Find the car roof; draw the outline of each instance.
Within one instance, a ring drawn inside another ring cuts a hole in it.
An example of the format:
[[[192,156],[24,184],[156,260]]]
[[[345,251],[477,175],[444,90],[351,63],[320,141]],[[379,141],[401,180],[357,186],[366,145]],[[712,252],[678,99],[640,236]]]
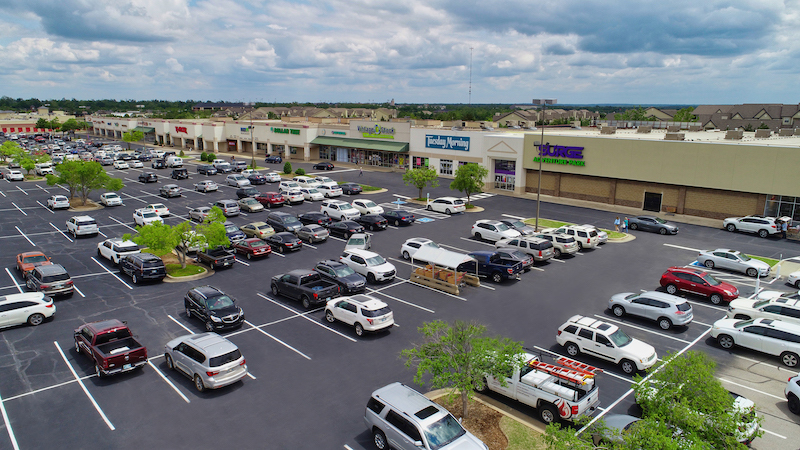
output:
[[[666,293],[657,291],[649,291],[638,294],[638,296],[645,296],[654,299],[676,304],[682,304],[688,301],[683,298]]]
[[[395,382],[374,391],[372,395],[391,405],[402,412],[406,413],[406,417],[419,422],[420,420],[414,416],[415,413],[424,409],[432,406],[441,412],[442,408],[415,390],[398,382]]]
[[[93,217],[86,215],[80,215],[78,216],[72,216],[72,219],[81,220],[94,220]]]
[[[379,254],[377,253],[366,250],[360,249],[348,249],[343,252],[363,257],[364,258],[370,258],[375,256],[379,256]]]
[[[788,322],[775,319],[759,318],[753,321],[754,324],[760,324],[792,333],[800,336],[800,325]],[[46,265],[41,267],[47,267]]]
[[[371,310],[376,310],[388,306],[386,303],[374,297],[364,294],[358,294],[351,297],[342,297],[343,300],[351,301],[360,305],[366,309]]]
[[[491,219],[480,219],[475,222],[476,224],[481,223],[483,223],[495,225],[502,223],[500,221]]]
[[[586,317],[579,315],[575,315],[568,319],[567,323],[575,324],[601,332],[605,334],[610,334],[614,332],[620,328],[615,325],[595,319],[591,317]]]
[[[187,337],[186,342],[189,343],[203,351],[209,359],[213,357],[225,354],[238,349],[238,347],[230,341],[216,333],[212,332],[191,335]]]
[[[210,285],[205,285],[201,286],[198,286],[191,289],[201,294],[206,297],[213,295],[222,294],[222,291]]]
[[[332,267],[341,266],[345,266],[345,264],[340,261],[334,260],[328,259],[330,260],[324,260],[319,262],[318,265],[324,265]]]
[[[52,264],[50,265],[45,265],[37,266],[34,270],[38,271],[43,275],[50,275],[54,274],[67,273],[65,268],[59,264]]]
[[[40,292],[22,292],[24,293],[8,294],[10,295],[0,296],[0,303],[12,302],[25,301],[37,301],[44,302],[46,301],[44,293]]]

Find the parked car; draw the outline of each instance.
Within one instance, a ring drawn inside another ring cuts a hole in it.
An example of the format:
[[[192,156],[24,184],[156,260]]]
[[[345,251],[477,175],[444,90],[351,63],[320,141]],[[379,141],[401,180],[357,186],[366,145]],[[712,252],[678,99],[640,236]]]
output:
[[[788,402],[788,408],[793,414],[800,415],[800,373],[799,375],[789,378],[784,392],[786,398]]]
[[[66,209],[70,208],[69,200],[66,196],[60,195],[51,195],[47,200],[47,207],[53,210],[58,209]]]
[[[353,219],[359,216],[360,214],[352,205],[346,202],[338,200],[324,200],[320,207],[320,212],[335,219],[340,220]]]
[[[685,326],[691,323],[693,316],[692,307],[685,299],[668,294],[655,291],[640,293],[623,293],[612,296],[607,306],[615,316],[621,317],[627,314],[642,317],[656,321],[661,329],[667,330],[675,326]]]
[[[768,276],[771,269],[770,265],[763,261],[751,258],[742,252],[729,249],[724,249],[720,248],[712,251],[708,250],[703,250],[698,254],[697,261],[709,269],[718,268],[736,271],[743,273],[751,277],[762,276]]]
[[[23,280],[27,278],[28,273],[36,267],[43,265],[48,265],[53,264],[50,258],[40,251],[22,252],[16,256],[16,268]]]
[[[522,221],[518,219],[506,218],[502,218],[498,220],[510,228],[518,231],[523,236],[528,236],[537,233],[534,227],[526,224]]]
[[[305,309],[310,309],[313,305],[323,304],[335,297],[339,296],[340,289],[338,284],[324,279],[318,272],[307,270],[299,269],[283,274],[273,276],[270,283],[271,291],[274,296],[282,295],[292,299],[299,300]]]
[[[360,184],[350,182],[346,182],[339,185],[343,192],[343,194],[354,195],[362,193],[363,189]]]
[[[327,240],[329,236],[329,231],[321,226],[319,225],[303,225],[297,232],[296,234],[299,239],[307,242],[311,244],[317,242],[323,242]]]
[[[99,229],[95,220],[91,216],[86,215],[72,216],[66,223],[67,232],[73,235],[73,238],[77,238],[77,236],[90,235],[97,236],[99,232]]]
[[[286,202],[286,201],[282,194],[277,192],[263,192],[258,195],[254,198],[267,208],[270,209],[277,206],[283,206]]]
[[[234,252],[245,255],[245,257],[249,260],[255,257],[268,257],[272,252],[271,247],[266,242],[259,238],[248,238],[232,244]]]
[[[796,288],[800,289],[800,271],[796,271],[791,273],[787,276],[786,283],[795,287]]]
[[[242,240],[247,237],[236,225],[229,221],[224,221],[223,225],[225,229],[226,235],[231,243],[237,242]]]
[[[150,204],[146,205],[143,209],[149,211],[155,212],[157,214],[161,217],[165,217],[170,215],[170,212],[167,206],[159,202],[154,204]]]
[[[364,199],[354,200],[351,204],[361,215],[371,214],[381,214],[384,212],[384,208],[374,203],[373,201]]]
[[[2,315],[0,319],[0,328],[8,327],[26,324],[36,327],[55,314],[56,308],[52,298],[41,292],[34,293],[19,293],[0,296],[0,311],[2,311]]]
[[[660,285],[665,288],[667,293],[675,295],[680,291],[702,296],[708,297],[712,304],[719,305],[722,301],[729,302],[735,299],[739,296],[739,291],[735,286],[727,282],[718,280],[707,272],[696,268],[682,267],[670,267],[663,274],[660,281]]]
[[[288,203],[293,205],[296,204],[302,204],[305,200],[304,194],[298,189],[287,190],[282,192],[283,195],[287,202]]]
[[[147,349],[139,343],[125,323],[118,320],[104,320],[85,324],[74,331],[75,350],[79,354],[84,354],[91,358],[95,366],[96,376],[103,377],[142,368],[147,362]]]
[[[9,170],[5,177],[7,180],[14,181],[22,181],[24,180],[24,176],[21,171],[17,170]]]
[[[313,165],[313,169],[316,170],[333,170],[335,165],[329,162],[320,162],[318,163]]]
[[[259,191],[254,187],[250,186],[246,186],[246,187],[239,188],[236,192],[237,198],[241,199],[243,198],[250,197],[254,197],[258,195]]]
[[[161,196],[168,198],[177,197],[182,197],[182,188],[175,184],[168,184],[159,188],[159,192]]]
[[[193,185],[196,191],[204,192],[217,191],[219,186],[214,182],[210,180],[203,180]]]
[[[740,320],[746,320],[760,318],[771,319],[775,319],[795,324],[800,325],[800,300],[796,299],[780,298],[772,300],[763,300],[744,298],[740,298],[730,302],[727,313],[728,318]]]
[[[415,215],[405,210],[399,209],[394,209],[390,210],[386,210],[381,214],[388,222],[396,227],[403,225],[409,225],[413,224],[416,220]]]
[[[349,220],[343,220],[338,222],[334,222],[328,225],[328,230],[330,235],[347,239],[352,235],[356,233],[363,233],[365,228],[356,222]]]
[[[754,216],[748,216],[744,217],[735,217],[723,219],[723,228],[730,232],[740,231],[750,233],[755,233],[764,238],[780,233],[780,229],[778,225],[778,219],[774,217]]]
[[[603,244],[607,243],[608,239],[608,233],[605,231],[596,227],[595,225],[589,224],[583,224],[582,227],[590,229],[594,229],[597,233],[598,244],[602,245]]]
[[[246,175],[246,176],[248,180],[253,185],[261,185],[266,184],[267,180],[265,176],[257,172],[253,172]]]
[[[188,179],[189,177],[188,170],[184,168],[176,168],[172,170],[171,174],[171,178],[178,180],[183,179]]]
[[[298,191],[303,195],[305,201],[320,201],[324,200],[324,196],[315,188],[302,188]]]
[[[586,227],[574,225],[566,225],[559,228],[546,228],[542,230],[542,233],[559,233],[566,234],[573,237],[577,242],[580,249],[594,248],[599,244],[598,233],[595,228]]]
[[[371,235],[363,233],[353,233],[348,239],[345,245],[345,250],[353,249],[357,249],[368,250],[371,248]]]
[[[351,268],[342,262],[333,260],[327,260],[319,262],[314,269],[324,278],[338,284],[340,288],[340,292],[347,295],[358,293],[365,292],[366,288],[366,278],[362,275],[357,273]]]
[[[329,198],[338,197],[343,194],[343,190],[336,184],[319,184],[316,188],[325,198]]]
[[[281,232],[268,236],[265,240],[271,247],[273,251],[277,251],[279,253],[283,253],[291,251],[296,251],[301,249],[303,244],[301,240],[291,232]]]
[[[553,256],[559,258],[563,255],[573,255],[579,251],[580,249],[576,240],[571,236],[560,233],[532,233],[530,237],[542,239],[549,241],[553,246]]]
[[[361,216],[354,219],[354,223],[355,222],[361,225],[365,228],[371,231],[378,230],[385,230],[388,226],[388,222],[382,215],[378,214],[367,214]]]
[[[202,222],[209,216],[212,207],[207,207],[203,206],[205,207],[190,208],[188,214],[188,218],[193,221]]]
[[[356,272],[365,276],[370,283],[375,283],[379,281],[390,281],[395,278],[396,272],[395,266],[388,262],[380,254],[365,250],[351,249],[353,250],[345,250],[340,257],[340,261],[352,268]]]
[[[275,230],[269,225],[264,222],[253,222],[242,226],[241,225],[240,230],[248,237],[254,237],[264,239],[269,236],[275,234]]]
[[[476,239],[481,240],[485,239],[489,241],[496,242],[504,238],[512,239],[522,236],[519,232],[496,220],[492,220],[482,219],[475,222],[471,229],[471,233]]]
[[[638,230],[656,232],[663,235],[670,234],[677,234],[679,230],[678,226],[655,216],[649,216],[643,215],[630,218],[628,221],[628,228],[631,230]]]
[[[245,177],[239,174],[231,174],[226,177],[226,184],[230,186],[239,187],[250,186],[250,181]]]
[[[378,332],[390,329],[394,324],[393,313],[387,304],[373,297],[363,294],[328,300],[325,311],[325,318],[329,323],[342,322],[354,327],[356,335],[361,336],[366,332]]]
[[[121,272],[131,276],[133,283],[137,284],[145,280],[155,280],[160,281],[166,277],[166,268],[162,259],[152,254],[146,253],[138,253],[134,254],[129,254],[120,259],[119,266]]]
[[[153,159],[151,162],[151,168],[156,169],[161,169],[166,168],[166,163],[164,159]]]
[[[333,221],[330,217],[320,212],[308,212],[306,213],[302,213],[297,216],[300,222],[305,225],[313,224],[320,225],[326,227]]]
[[[455,213],[466,212],[466,205],[464,201],[459,198],[451,197],[441,197],[428,202],[426,209],[429,211],[433,211],[447,214],[448,215]]]
[[[136,209],[133,214],[133,219],[135,224],[141,226],[145,226],[155,222],[163,223],[163,219],[155,212],[151,210],[141,209]]]
[[[281,178],[280,174],[279,174],[275,172],[270,172],[264,175],[264,176],[267,182],[271,183],[280,182],[282,178]]]
[[[188,318],[195,317],[204,323],[206,331],[210,332],[240,327],[244,323],[245,315],[241,307],[237,305],[235,299],[222,291],[212,286],[206,285],[189,289],[184,298],[185,311]]]
[[[146,183],[157,182],[158,178],[157,174],[150,172],[146,172],[141,174],[138,176],[138,181],[142,183]]]
[[[288,213],[282,212],[271,212],[267,217],[266,222],[278,232],[288,232],[295,233],[302,227],[302,223],[294,216]]]
[[[132,241],[124,240],[121,238],[111,238],[97,244],[97,252],[98,256],[102,257],[116,264],[126,255],[140,253],[141,251],[140,247]]]
[[[265,162],[268,163],[282,163],[282,159],[281,156],[275,155],[270,155],[265,158]]]
[[[209,248],[199,249],[195,254],[195,260],[199,263],[205,264],[212,270],[216,270],[222,268],[232,268],[235,264],[236,259],[234,255],[221,246],[214,248]]]
[[[519,250],[533,257],[535,261],[542,262],[549,260],[555,255],[555,249],[553,243],[546,239],[529,236],[509,239],[505,238],[499,240],[495,242],[496,249]]]
[[[27,288],[33,291],[41,292],[49,296],[71,296],[74,292],[74,285],[70,276],[64,267],[59,264],[49,264],[47,265],[39,265],[30,270],[26,279],[26,284]]]
[[[113,165],[114,169],[121,170],[129,169],[130,168],[128,164],[128,163],[123,160],[117,160],[113,162]]]
[[[783,364],[788,367],[797,367],[800,353],[800,325],[779,320],[762,318],[747,320],[742,320],[723,318],[714,323],[711,330],[711,336],[716,339],[721,348],[728,350],[738,346],[774,356],[779,356]]]
[[[264,210],[264,206],[258,201],[251,197],[246,197],[240,199],[237,203],[240,209],[248,212],[249,213],[259,212]]]
[[[230,385],[241,380],[247,376],[248,370],[245,359],[236,345],[216,333],[210,332],[202,334],[192,334],[179,337],[168,342],[165,346],[164,358],[168,367],[177,371],[192,379],[196,389],[201,392],[207,389],[215,389]]]
[[[414,257],[416,253],[421,247],[426,246],[432,247],[437,249],[441,247],[433,241],[426,238],[416,237],[407,239],[401,246],[401,254],[404,259],[408,260]]]
[[[287,191],[292,190],[296,190],[300,189],[300,185],[296,182],[292,180],[284,180],[279,182],[279,192],[284,193]]]
[[[458,267],[458,271],[466,272],[491,279],[494,283],[499,283],[505,280],[515,279],[519,281],[519,277],[523,270],[523,264],[519,262],[506,260],[501,257],[497,252],[491,251],[474,251],[467,254],[474,260],[461,263]]]
[[[514,264],[518,263],[522,264],[522,268],[524,272],[528,272],[534,264],[534,258],[527,254],[518,250],[499,248],[496,253],[500,258],[501,260],[513,263]]]
[[[141,159],[136,159],[129,162],[129,166],[132,168],[144,168],[144,165]]]
[[[291,179],[298,184],[298,188],[315,188],[321,183],[315,179],[311,177],[305,176],[296,176]]]
[[[100,195],[100,202],[105,206],[118,206],[122,205],[122,198],[115,192],[106,192]]]
[[[215,175],[218,173],[217,169],[213,166],[208,164],[202,164],[197,166],[196,170],[198,174],[201,174],[209,176],[211,175]]]
[[[229,199],[219,200],[213,203],[213,206],[220,208],[225,216],[226,217],[236,216],[240,214],[240,209],[236,201]]]
[[[214,160],[213,165],[217,170],[218,173],[225,174],[229,174],[233,172],[233,167],[227,162],[226,161],[217,159],[219,160]]]

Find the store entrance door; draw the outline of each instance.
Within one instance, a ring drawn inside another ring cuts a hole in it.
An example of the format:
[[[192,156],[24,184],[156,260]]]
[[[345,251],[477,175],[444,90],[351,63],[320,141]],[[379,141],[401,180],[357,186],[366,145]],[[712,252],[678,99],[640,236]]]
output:
[[[495,174],[495,188],[497,189],[513,191],[515,188],[515,175],[499,174]]]
[[[655,193],[645,192],[644,197],[644,201],[643,210],[647,211],[660,212],[661,209],[662,195],[661,193]]]

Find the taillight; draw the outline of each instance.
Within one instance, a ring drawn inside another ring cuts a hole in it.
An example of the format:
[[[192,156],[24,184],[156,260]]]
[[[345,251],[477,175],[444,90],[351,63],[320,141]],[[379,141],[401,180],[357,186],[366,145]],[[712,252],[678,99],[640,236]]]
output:
[[[587,238],[587,243],[588,245],[591,241],[591,239],[589,238]]]
[[[562,332],[563,331],[559,330],[557,332],[557,336],[560,336]]]
[[[678,311],[675,312],[677,316],[678,315],[682,315],[686,314],[686,312],[678,310]]]
[[[366,319],[370,325],[372,325],[374,320],[375,319],[368,318]]]
[[[241,363],[240,364],[240,365],[244,365],[246,364],[246,360],[244,358]]]
[[[543,251],[539,250],[539,256],[542,257],[543,255],[542,256],[542,252]]]
[[[314,293],[313,296],[315,299],[318,299],[318,293]]]
[[[51,286],[52,285],[42,284],[40,286],[41,289],[49,289]]]
[[[55,304],[51,303],[44,306],[47,308],[51,308],[55,306],[53,305]]]
[[[207,376],[211,377],[216,375],[220,373],[218,372],[207,371],[207,373],[206,371]]]
[[[72,285],[75,283],[71,280],[68,281],[64,284],[68,285]]]

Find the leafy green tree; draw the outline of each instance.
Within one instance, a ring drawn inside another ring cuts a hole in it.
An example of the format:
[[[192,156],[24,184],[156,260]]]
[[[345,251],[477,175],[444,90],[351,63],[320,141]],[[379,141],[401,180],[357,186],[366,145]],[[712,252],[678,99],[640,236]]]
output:
[[[127,234],[123,235],[123,239],[131,240],[142,247],[148,248],[158,254],[162,254],[170,252],[179,244],[179,236],[172,227],[161,222],[153,222],[144,226],[136,226],[137,234],[134,236]]]
[[[480,165],[473,163],[458,166],[455,173],[454,178],[450,185],[451,189],[463,192],[467,197],[467,204],[470,204],[470,197],[473,193],[477,193],[482,191],[484,184],[484,179],[488,174],[488,169]]]
[[[15,162],[18,162],[22,168],[26,170],[28,175],[30,175],[30,172],[34,169],[36,164],[42,163],[46,162],[50,160],[50,156],[46,154],[27,153],[22,151],[14,158]]]
[[[192,223],[187,221],[183,221],[172,227],[172,231],[176,236],[176,242],[175,252],[181,265],[181,268],[186,268],[187,252],[189,248],[206,248],[207,244],[203,235],[197,233]]]
[[[692,114],[694,108],[690,107],[686,107],[688,108],[683,108],[677,111],[673,117],[673,121],[678,122],[693,122],[697,120],[696,116]]]
[[[486,331],[485,326],[472,322],[456,321],[451,324],[438,320],[422,324],[418,329],[423,337],[423,342],[401,352],[401,357],[405,359],[406,368],[414,365],[418,368],[413,381],[423,385],[423,380],[429,373],[431,388],[451,388],[451,395],[460,395],[462,403],[464,419],[468,418],[468,401],[474,389],[484,387],[485,376],[489,375],[504,380],[505,373],[515,365],[521,364],[522,343],[505,338],[485,337]]]
[[[36,123],[35,127],[39,129],[45,129],[49,128],[49,121],[43,118],[39,118]]]
[[[122,179],[110,177],[99,163],[92,161],[66,161],[54,168],[57,175],[47,175],[47,185],[63,184],[67,186],[71,197],[78,195],[82,200],[84,206],[85,205],[89,195],[93,190],[103,189],[111,191],[117,191],[123,188]]]
[[[124,142],[128,143],[128,150],[130,151],[132,141],[133,142],[138,142],[144,139],[144,132],[137,130],[131,130],[133,131],[124,132],[122,136]]]
[[[215,206],[210,210],[209,214],[202,223],[197,225],[196,229],[196,233],[202,236],[209,248],[215,248],[219,246],[229,246],[230,242],[225,230],[224,223],[226,219],[222,210]]]
[[[284,166],[283,170],[285,174],[291,174],[292,172],[292,167],[291,163],[287,161],[284,165]]]
[[[61,126],[61,124],[57,117],[55,118],[54,118],[50,121],[49,122],[48,128],[54,131],[60,130]]]
[[[22,149],[17,143],[13,141],[8,140],[3,142],[0,146],[0,158],[1,156],[4,162],[8,159],[15,161],[21,160],[25,152]]]
[[[436,171],[431,168],[424,167],[420,168],[413,168],[406,171],[403,176],[404,185],[411,185],[419,189],[418,198],[422,199],[422,192],[425,187],[429,185],[433,188],[438,187],[439,185],[438,177]]]

